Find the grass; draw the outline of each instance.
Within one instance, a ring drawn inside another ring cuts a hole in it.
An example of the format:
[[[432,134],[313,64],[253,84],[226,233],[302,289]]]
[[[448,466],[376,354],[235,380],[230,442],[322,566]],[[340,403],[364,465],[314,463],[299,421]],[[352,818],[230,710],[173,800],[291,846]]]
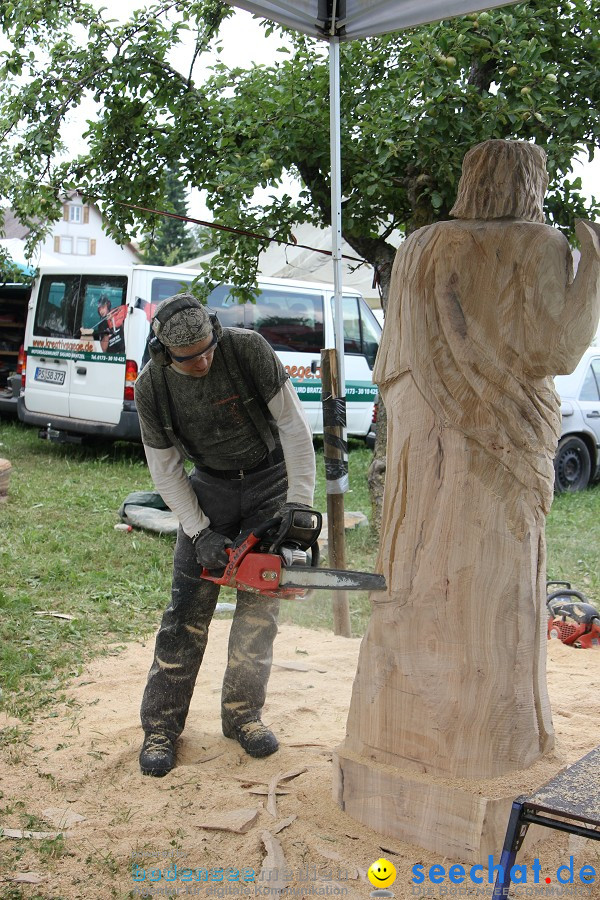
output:
[[[85,661],[93,655],[115,653],[122,642],[152,634],[169,597],[174,538],[140,531],[129,533],[114,530],[120,504],[131,491],[153,489],[141,446],[130,444],[59,445],[40,440],[36,430],[11,421],[0,421],[0,455],[10,460],[13,468],[8,501],[0,507],[0,566],[4,576],[0,585],[0,702],[9,713],[26,718],[58,697],[64,682],[79,673]],[[350,455],[352,489],[345,508],[369,512],[366,472],[372,454],[357,440]],[[314,627],[331,627],[330,603],[325,598],[303,611],[298,604],[283,604],[282,621],[294,621]],[[348,541],[348,567],[370,567],[376,543],[366,527]],[[319,509],[326,510],[324,479],[320,479],[316,500]],[[73,616],[72,621],[35,613],[56,612]],[[366,610],[366,595],[354,600]]]
[[[51,716],[53,702],[61,696],[65,681],[80,673],[84,663],[94,655],[117,653],[122,642],[150,635],[156,627],[169,595],[174,538],[138,531],[127,533],[114,530],[121,502],[132,490],[151,490],[152,486],[141,447],[132,444],[58,445],[39,440],[36,430],[11,421],[0,421],[0,456],[10,459],[13,468],[8,501],[0,507],[0,564],[3,574],[0,590],[0,702],[9,714],[17,715],[25,722],[44,707]],[[600,599],[600,486],[584,493],[556,497],[547,525],[548,578],[566,580],[594,600]],[[351,492],[345,497],[345,509],[371,514],[366,476],[372,455],[360,441],[352,441],[349,459]],[[313,628],[332,629],[331,604],[327,593],[318,591],[314,600],[282,603],[281,620]],[[347,533],[347,568],[373,570],[378,540],[367,526]],[[368,620],[370,607],[367,594],[350,593],[352,633],[361,636]],[[315,505],[324,512],[326,505],[321,443],[317,441],[318,479]],[[1,732],[5,746],[15,745],[24,737],[13,729]],[[70,621],[36,613],[56,611],[75,617]]]

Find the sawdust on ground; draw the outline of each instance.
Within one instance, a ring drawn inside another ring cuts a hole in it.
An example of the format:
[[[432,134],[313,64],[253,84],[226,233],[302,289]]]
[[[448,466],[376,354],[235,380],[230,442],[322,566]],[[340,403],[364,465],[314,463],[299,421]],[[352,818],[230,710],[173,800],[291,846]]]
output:
[[[15,862],[14,839],[0,838],[5,895],[66,900],[163,896],[253,896],[256,888],[246,880],[263,867],[283,868],[284,882],[260,882],[258,889],[273,896],[342,896],[367,899],[373,889],[365,875],[370,864],[382,856],[394,863],[398,877],[390,889],[399,900],[417,895],[412,880],[413,864],[450,866],[450,861],[364,827],[344,814],[331,797],[331,752],[343,739],[360,641],[283,624],[280,628],[264,718],[279,734],[281,751],[265,760],[253,760],[220,732],[220,693],[230,621],[214,621],[184,735],[179,744],[177,767],[164,780],[141,777],[137,760],[141,739],[138,711],[154,642],[135,643],[91,663],[70,689],[68,703],[41,716],[31,728],[25,745],[9,745],[0,763],[4,828],[23,828],[23,811],[67,832],[62,852],[39,854],[35,837],[21,842],[22,854]],[[549,777],[600,743],[600,650],[578,650],[550,641],[548,671],[557,745],[548,762]],[[576,872],[586,863],[600,873],[600,843],[543,829],[550,838],[530,852],[522,850],[517,861],[530,864],[537,856],[544,871],[554,871],[574,853]],[[274,817],[268,809],[268,787],[276,775],[307,770],[281,783]],[[223,815],[247,830],[240,833],[201,827]],[[193,870],[193,884],[181,880],[182,869]],[[165,880],[175,865],[177,882]],[[586,897],[600,897],[600,883]],[[226,870],[222,882],[217,881],[219,868]],[[211,881],[196,881],[204,871]],[[463,884],[461,896],[471,896]]]

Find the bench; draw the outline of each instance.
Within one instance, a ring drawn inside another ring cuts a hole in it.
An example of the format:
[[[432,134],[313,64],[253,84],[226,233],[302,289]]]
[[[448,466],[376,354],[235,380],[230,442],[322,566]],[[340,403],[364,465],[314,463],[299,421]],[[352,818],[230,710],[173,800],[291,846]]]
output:
[[[521,796],[513,802],[499,867],[492,896],[493,900],[505,900],[510,897],[511,871],[530,824],[534,824],[600,841],[600,778],[600,747],[597,747],[579,760],[566,768],[531,795]]]

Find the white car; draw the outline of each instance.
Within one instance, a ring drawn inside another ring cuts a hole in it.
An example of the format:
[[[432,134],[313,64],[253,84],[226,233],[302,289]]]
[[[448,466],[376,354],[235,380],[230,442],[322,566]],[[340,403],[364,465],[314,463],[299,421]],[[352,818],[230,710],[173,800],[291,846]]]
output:
[[[587,349],[573,373],[554,377],[555,385],[561,400],[562,428],[554,463],[556,492],[576,491],[585,489],[591,481],[596,481],[600,476],[600,347],[594,346]]]

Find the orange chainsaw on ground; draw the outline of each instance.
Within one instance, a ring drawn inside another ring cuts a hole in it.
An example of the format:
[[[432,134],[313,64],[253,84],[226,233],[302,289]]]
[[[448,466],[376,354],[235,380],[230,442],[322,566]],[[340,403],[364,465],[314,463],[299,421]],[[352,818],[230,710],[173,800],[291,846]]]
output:
[[[548,623],[548,638],[557,638],[568,645],[580,648],[600,648],[600,613],[596,607],[590,603],[582,593],[572,589],[570,583],[552,581],[547,583],[547,590],[552,587],[558,588],[547,595]]]
[[[284,515],[266,521],[246,536],[241,536],[233,547],[227,548],[229,562],[222,573],[216,574],[213,570],[203,569],[201,577],[219,584],[277,599],[303,600],[314,590],[347,590],[380,591],[387,589],[383,575],[349,570],[318,568],[319,556],[318,539],[322,526],[322,517],[319,512],[305,509],[291,509]]]

